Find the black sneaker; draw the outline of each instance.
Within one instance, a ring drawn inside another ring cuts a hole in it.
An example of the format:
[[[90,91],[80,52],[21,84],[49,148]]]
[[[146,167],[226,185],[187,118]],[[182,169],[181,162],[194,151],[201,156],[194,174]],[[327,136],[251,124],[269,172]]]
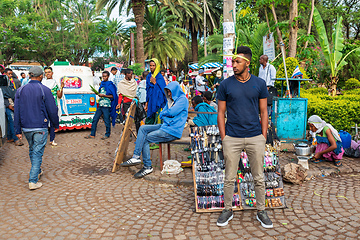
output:
[[[232,209],[228,210],[224,209],[219,217],[217,221],[217,226],[225,226],[227,225],[229,221],[233,219],[233,213]]]
[[[141,170],[134,175],[134,178],[141,178],[153,172],[153,168],[151,167],[147,168],[143,167]]]
[[[257,217],[256,217],[259,222],[261,223],[262,227],[267,228],[273,228],[273,226],[272,222],[269,218],[266,211],[264,210],[257,212]]]
[[[137,158],[132,158],[128,160],[127,161],[120,164],[120,166],[125,167],[133,166],[136,165],[141,164],[141,160]]]

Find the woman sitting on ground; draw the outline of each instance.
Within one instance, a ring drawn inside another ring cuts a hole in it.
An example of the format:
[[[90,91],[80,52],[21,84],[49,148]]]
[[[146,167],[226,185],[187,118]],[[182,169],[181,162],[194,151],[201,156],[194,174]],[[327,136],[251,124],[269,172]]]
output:
[[[317,163],[321,162],[325,160],[334,162],[335,166],[339,167],[342,166],[341,160],[344,153],[344,150],[342,146],[342,142],[338,131],[334,129],[331,125],[322,120],[319,116],[313,115],[308,119],[308,123],[310,128],[310,132],[313,138],[316,138],[317,145],[316,146],[315,154],[314,158],[315,158],[314,162]]]

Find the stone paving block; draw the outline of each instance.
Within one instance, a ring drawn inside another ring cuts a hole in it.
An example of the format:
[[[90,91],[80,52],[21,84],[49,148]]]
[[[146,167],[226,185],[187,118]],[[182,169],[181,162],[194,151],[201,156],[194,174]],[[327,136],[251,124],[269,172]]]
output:
[[[249,210],[235,213],[234,219],[226,227],[220,228],[215,225],[219,213],[194,213],[194,200],[191,169],[185,169],[181,174],[174,176],[161,176],[158,159],[158,150],[152,151],[155,169],[152,180],[134,179],[128,168],[123,168],[115,173],[111,173],[114,152],[122,129],[117,125],[112,130],[112,135],[108,141],[84,141],[88,131],[70,131],[57,134],[56,138],[59,145],[55,147],[46,146],[43,164],[45,171],[43,180],[44,186],[38,190],[30,192],[26,187],[30,166],[26,144],[21,148],[7,143],[0,150],[0,184],[5,187],[0,188],[0,226],[1,238],[12,239],[38,238],[43,239],[92,239],[209,239],[220,239],[224,236],[234,239],[324,239],[342,236],[351,239],[355,238],[353,234],[360,235],[360,208],[356,199],[360,199],[358,188],[360,184],[360,178],[344,175],[320,178],[306,182],[301,185],[284,184],[288,209],[279,209],[267,211],[276,228],[269,230],[263,229],[255,218],[255,211]],[[174,146],[173,154],[184,158],[189,154],[182,151],[183,146]],[[353,168],[360,167],[360,160],[344,159],[343,164],[352,163]],[[318,165],[310,164],[312,171],[316,168],[327,167],[325,163]],[[103,122],[98,124],[99,135],[104,132]],[[280,162],[286,162],[287,154],[280,154]],[[336,198],[337,194],[345,196],[350,200]],[[313,194],[314,190],[326,197],[319,197]],[[129,144],[129,153],[134,149],[134,143]],[[158,182],[160,176],[164,178],[162,182]],[[185,181],[190,184],[184,186]]]

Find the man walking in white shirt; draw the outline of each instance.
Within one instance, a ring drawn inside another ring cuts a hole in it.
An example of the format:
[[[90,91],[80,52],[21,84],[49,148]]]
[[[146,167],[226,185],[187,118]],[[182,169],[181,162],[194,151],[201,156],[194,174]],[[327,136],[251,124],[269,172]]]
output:
[[[266,82],[266,86],[269,88],[271,85],[273,88],[275,80],[271,80],[276,78],[276,71],[275,67],[268,62],[268,56],[266,55],[262,55],[259,60],[260,64],[259,73],[259,78],[261,78]]]
[[[204,75],[204,70],[202,69],[199,70],[199,74],[200,75],[196,76],[195,80],[196,86],[196,90],[198,90],[202,95],[206,90],[205,91],[205,86],[206,84],[205,79],[203,75]]]

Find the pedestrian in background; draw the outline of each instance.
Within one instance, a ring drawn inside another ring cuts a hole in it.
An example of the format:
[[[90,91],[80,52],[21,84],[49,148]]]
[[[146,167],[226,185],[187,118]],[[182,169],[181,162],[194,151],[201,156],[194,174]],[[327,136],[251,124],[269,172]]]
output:
[[[198,76],[196,76],[195,81],[196,86],[196,90],[200,92],[202,94],[206,91],[206,87],[205,86],[207,85],[204,75],[204,70],[202,69],[200,69],[198,73]]]
[[[61,83],[61,87],[59,87],[58,82],[54,79],[53,78],[53,71],[51,67],[45,67],[44,70],[45,74],[45,78],[42,82],[42,84],[50,89],[55,101],[55,103],[58,108],[58,115],[59,119],[62,113],[61,111],[60,100],[63,96],[63,92],[64,82]],[[54,146],[56,146],[59,144],[55,143],[55,129],[54,127],[50,125],[49,127],[50,137],[50,144]]]
[[[120,71],[120,73],[116,67],[112,67],[111,70],[111,74],[109,78],[109,81],[113,82],[116,87],[119,83],[119,82],[123,80],[125,76],[123,72],[124,71]]]
[[[15,122],[16,134],[19,139],[22,139],[22,133],[23,131],[29,145],[29,155],[31,163],[31,168],[29,176],[29,189],[32,190],[42,187],[42,183],[38,182],[38,181],[43,172],[41,169],[42,159],[47,140],[49,122],[55,128],[59,128],[58,110],[56,106],[55,101],[50,89],[43,85],[41,82],[43,78],[43,71],[40,67],[36,66],[30,69],[29,72],[31,79],[28,84],[22,87],[16,92],[15,101]]]
[[[7,125],[7,142],[13,142],[17,146],[22,146],[23,144],[21,140],[19,140],[15,133],[13,114],[14,116],[14,105],[15,95],[17,91],[20,87],[21,83],[17,78],[13,78],[13,72],[10,68],[6,68],[4,71],[4,75],[6,75],[8,79],[8,87],[2,88],[3,94],[4,95],[5,113],[7,120],[8,124]]]
[[[160,67],[160,62],[154,58],[150,60],[150,72],[146,78],[146,100],[145,111],[147,111],[147,115],[146,124],[157,124],[159,115],[161,110],[165,105],[167,100],[165,94],[164,89],[166,85],[163,75],[159,73]]]
[[[136,96],[137,87],[138,87],[136,80],[133,77],[133,73],[131,69],[125,69],[124,71],[125,75],[125,79],[122,81],[117,85],[118,103],[116,107],[116,109],[122,109],[121,114],[123,115],[123,119],[125,119],[125,115],[130,106],[132,101]]]
[[[99,92],[98,96],[100,97],[99,102],[99,106],[97,109],[93,118],[91,129],[91,134],[85,137],[87,139],[91,139],[95,138],[97,126],[99,120],[102,115],[105,123],[106,129],[106,134],[100,139],[104,140],[110,137],[111,131],[111,123],[110,119],[111,117],[113,126],[115,126],[115,122],[117,115],[116,110],[116,106],[118,102],[117,91],[116,87],[109,79],[110,74],[107,70],[102,73],[102,81],[99,88]]]
[[[19,75],[21,76],[20,83],[21,81],[21,86],[23,86],[27,84],[29,80],[26,76],[27,75],[23,72]]]

